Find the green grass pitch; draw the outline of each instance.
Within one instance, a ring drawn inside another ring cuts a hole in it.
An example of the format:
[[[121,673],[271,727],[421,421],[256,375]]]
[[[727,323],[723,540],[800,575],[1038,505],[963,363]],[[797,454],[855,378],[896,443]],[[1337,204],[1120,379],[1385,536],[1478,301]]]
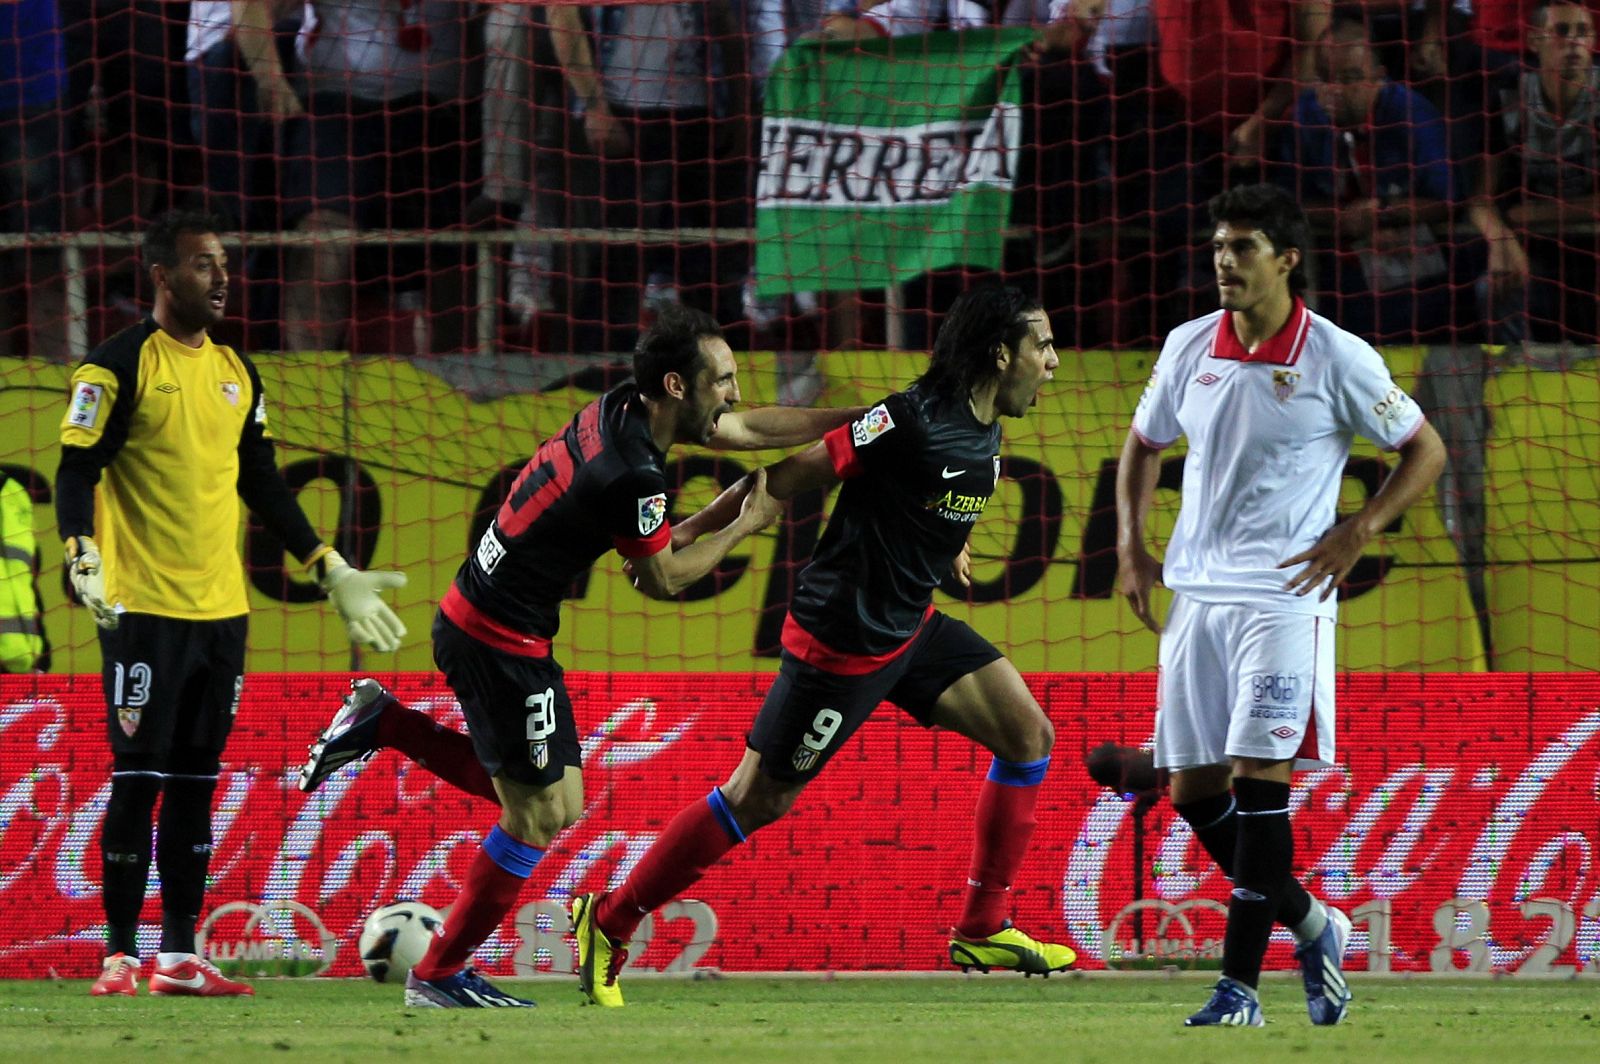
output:
[[[961,1064],[990,1061],[1024,1064],[1224,1064],[1274,1061],[1535,1064],[1592,1060],[1600,1041],[1600,981],[1357,979],[1357,999],[1347,1024],[1326,1030],[1308,1026],[1297,980],[1271,978],[1262,987],[1269,1025],[1263,1030],[1183,1030],[1182,1018],[1203,1003],[1210,986],[1197,977],[1058,976],[1047,981],[1009,976],[809,979],[735,975],[713,980],[633,980],[624,1011],[581,1007],[575,983],[544,980],[503,983],[540,1001],[538,1010],[466,1011],[407,1010],[397,988],[358,981],[262,980],[254,1000],[152,998],[91,999],[85,981],[0,982],[0,1040],[7,1060],[25,1064],[55,1059],[135,1061],[427,1061],[502,1060],[530,1064],[576,1061],[631,1064],[659,1061],[799,1064],[826,1061]]]

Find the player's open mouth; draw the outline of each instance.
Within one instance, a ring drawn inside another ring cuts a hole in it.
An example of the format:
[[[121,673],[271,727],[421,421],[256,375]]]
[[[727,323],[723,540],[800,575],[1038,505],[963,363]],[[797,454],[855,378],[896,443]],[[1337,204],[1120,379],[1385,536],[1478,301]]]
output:
[[[220,310],[224,307],[226,301],[227,289],[213,290],[208,295],[208,301],[213,308]]]

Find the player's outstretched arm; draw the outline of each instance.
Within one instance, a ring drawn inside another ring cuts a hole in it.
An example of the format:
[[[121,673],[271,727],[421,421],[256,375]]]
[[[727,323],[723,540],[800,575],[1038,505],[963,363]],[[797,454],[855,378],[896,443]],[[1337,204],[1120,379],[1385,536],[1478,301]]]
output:
[[[769,526],[782,513],[782,504],[768,493],[766,470],[758,470],[743,479],[749,482],[740,501],[738,515],[719,529],[680,549],[670,545],[656,554],[631,560],[625,567],[637,588],[651,598],[666,599],[673,597],[710,572],[742,539]],[[728,496],[725,491],[718,501]]]
[[[832,429],[860,418],[866,411],[866,407],[834,408],[818,408],[763,407],[745,411],[736,411],[722,415],[708,446],[720,450],[753,450],[795,447],[815,442]]]
[[[1130,429],[1119,461],[1116,484],[1117,546],[1118,571],[1116,579],[1117,593],[1126,600],[1137,618],[1153,632],[1160,634],[1162,625],[1154,618],[1151,592],[1161,575],[1161,564],[1148,551],[1146,544],[1146,518],[1156,488],[1160,470],[1160,451],[1146,443]]]
[[[407,631],[404,624],[380,596],[380,592],[404,586],[407,581],[405,574],[395,571],[363,571],[355,569],[337,551],[327,548],[315,556],[312,566],[320,587],[328,597],[345,623],[350,641],[386,653],[399,650]]]
[[[837,481],[826,447],[819,444],[768,467],[765,472],[767,492],[776,500],[785,503],[803,490],[827,488]],[[680,551],[703,536],[724,528],[738,516],[752,482],[748,476],[725,490],[711,503],[690,517],[672,527],[672,548]]]
[[[299,503],[277,468],[272,438],[265,427],[264,405],[257,405],[257,415],[247,418],[237,447],[239,462],[238,493],[247,506],[284,544],[289,552],[304,563],[344,620],[351,641],[382,652],[398,651],[407,630],[378,592],[402,586],[407,582],[403,573],[379,571],[363,572],[350,565],[338,552],[321,543]],[[255,395],[261,396],[261,384],[253,366],[248,367]]]
[[[1305,565],[1283,586],[1301,597],[1321,589],[1320,601],[1325,601],[1339,586],[1358,560],[1371,539],[1400,516],[1434,484],[1445,465],[1446,451],[1441,439],[1431,425],[1424,422],[1413,438],[1399,447],[1400,459],[1394,471],[1358,513],[1328,530],[1313,547],[1280,562],[1279,569]]]
[[[768,467],[767,487],[773,497],[786,502],[805,491],[826,489],[841,480],[826,444],[819,443]]]

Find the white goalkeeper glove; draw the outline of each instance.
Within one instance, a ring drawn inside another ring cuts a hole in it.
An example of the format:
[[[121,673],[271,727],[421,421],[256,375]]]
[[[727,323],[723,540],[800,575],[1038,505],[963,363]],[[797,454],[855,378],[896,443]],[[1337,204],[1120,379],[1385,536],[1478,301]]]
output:
[[[86,536],[74,536],[67,539],[64,544],[70,581],[78,598],[91,612],[96,625],[103,629],[112,630],[118,627],[119,615],[106,600],[102,562],[99,549],[92,539]]]
[[[319,586],[327,595],[346,624],[351,641],[385,653],[398,650],[406,633],[406,627],[379,594],[383,590],[402,587],[408,582],[404,573],[392,571],[361,571],[354,568],[336,551],[329,550],[314,562]]]

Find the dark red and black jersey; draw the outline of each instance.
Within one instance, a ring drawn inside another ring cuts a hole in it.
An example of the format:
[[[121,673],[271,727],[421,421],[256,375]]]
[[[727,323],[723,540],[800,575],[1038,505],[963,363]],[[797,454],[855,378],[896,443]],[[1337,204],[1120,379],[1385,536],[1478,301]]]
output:
[[[527,656],[546,656],[558,627],[561,600],[575,578],[613,547],[627,558],[650,557],[670,543],[663,455],[651,438],[646,411],[634,385],[623,384],[582,409],[565,429],[545,442],[520,473],[473,553],[464,561],[440,609],[459,628],[492,647]]]
[[[835,672],[866,672],[884,663],[905,647],[931,611],[932,592],[948,572],[994,492],[999,474],[1000,425],[979,423],[965,400],[945,400],[914,387],[888,396],[857,421],[827,433],[824,440],[843,485],[811,562],[802,572],[783,633],[783,647],[810,664]]]

